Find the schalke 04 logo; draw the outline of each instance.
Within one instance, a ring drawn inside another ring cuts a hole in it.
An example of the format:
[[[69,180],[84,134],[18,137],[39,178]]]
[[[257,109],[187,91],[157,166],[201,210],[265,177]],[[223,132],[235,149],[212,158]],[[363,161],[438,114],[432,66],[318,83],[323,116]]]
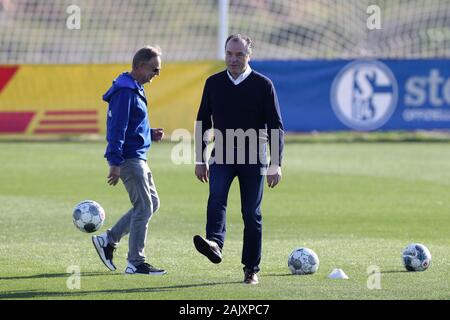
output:
[[[387,122],[393,113],[397,104],[398,92],[398,88],[396,80],[390,69],[378,61],[364,60],[351,62],[342,69],[333,81],[331,93],[331,103],[333,110],[340,121],[350,128],[357,130],[374,130],[380,127]]]

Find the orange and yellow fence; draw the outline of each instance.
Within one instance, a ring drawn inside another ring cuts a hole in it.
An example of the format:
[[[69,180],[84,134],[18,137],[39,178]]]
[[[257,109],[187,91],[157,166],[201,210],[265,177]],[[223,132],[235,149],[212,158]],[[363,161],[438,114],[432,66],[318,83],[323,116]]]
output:
[[[13,135],[26,136],[101,134],[105,134],[106,112],[107,105],[102,99],[102,94],[112,85],[112,80],[122,72],[129,70],[129,65],[40,65],[0,66],[0,137]],[[191,62],[187,63],[163,63],[162,74],[150,84],[145,85],[149,106],[150,119],[152,127],[162,127],[169,133],[178,128],[185,128],[192,131],[205,80],[210,75],[224,68],[222,62]]]

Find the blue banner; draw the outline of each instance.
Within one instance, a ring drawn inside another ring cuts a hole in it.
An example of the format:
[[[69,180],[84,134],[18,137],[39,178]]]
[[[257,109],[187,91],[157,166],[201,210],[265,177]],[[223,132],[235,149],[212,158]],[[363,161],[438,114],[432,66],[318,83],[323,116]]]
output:
[[[274,83],[279,100],[286,131],[297,132],[321,131],[356,130],[362,131],[381,130],[450,129],[450,60],[330,60],[274,61],[252,61],[251,65],[253,69],[269,77]]]

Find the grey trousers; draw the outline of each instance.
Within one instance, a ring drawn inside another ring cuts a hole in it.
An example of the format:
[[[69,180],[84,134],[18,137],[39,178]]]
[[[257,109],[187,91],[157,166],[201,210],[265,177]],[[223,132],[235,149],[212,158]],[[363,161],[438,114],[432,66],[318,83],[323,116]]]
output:
[[[132,208],[120,218],[114,226],[107,231],[108,240],[111,245],[116,246],[125,235],[129,234],[129,241],[128,262],[136,266],[144,262],[146,258],[145,253],[145,246],[149,221],[154,213],[159,209],[160,204],[152,174],[148,166],[146,161],[138,159],[126,159],[121,166],[120,177],[124,184],[132,204]]]

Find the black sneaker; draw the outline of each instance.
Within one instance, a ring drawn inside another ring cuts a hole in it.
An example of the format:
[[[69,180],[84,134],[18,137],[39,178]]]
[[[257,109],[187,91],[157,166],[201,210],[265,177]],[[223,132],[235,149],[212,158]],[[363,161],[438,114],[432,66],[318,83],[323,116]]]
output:
[[[109,244],[108,242],[106,233],[103,234],[98,236],[92,236],[92,241],[97,252],[100,258],[105,265],[109,270],[113,271],[117,270],[113,262],[113,252],[115,251],[115,247]]]
[[[245,270],[244,273],[244,282],[245,284],[249,284],[254,285],[259,283],[258,277],[256,273],[254,271],[250,270]]]
[[[218,244],[214,241],[205,239],[199,235],[195,235],[193,239],[194,244],[198,252],[199,252],[204,255],[212,262],[216,264],[220,263],[222,260],[222,256],[221,249]]]
[[[125,273],[128,274],[133,274],[154,275],[163,275],[167,273],[165,270],[156,268],[151,265],[147,263],[142,263],[137,266],[135,266],[132,264],[128,262],[127,269],[126,267]]]

